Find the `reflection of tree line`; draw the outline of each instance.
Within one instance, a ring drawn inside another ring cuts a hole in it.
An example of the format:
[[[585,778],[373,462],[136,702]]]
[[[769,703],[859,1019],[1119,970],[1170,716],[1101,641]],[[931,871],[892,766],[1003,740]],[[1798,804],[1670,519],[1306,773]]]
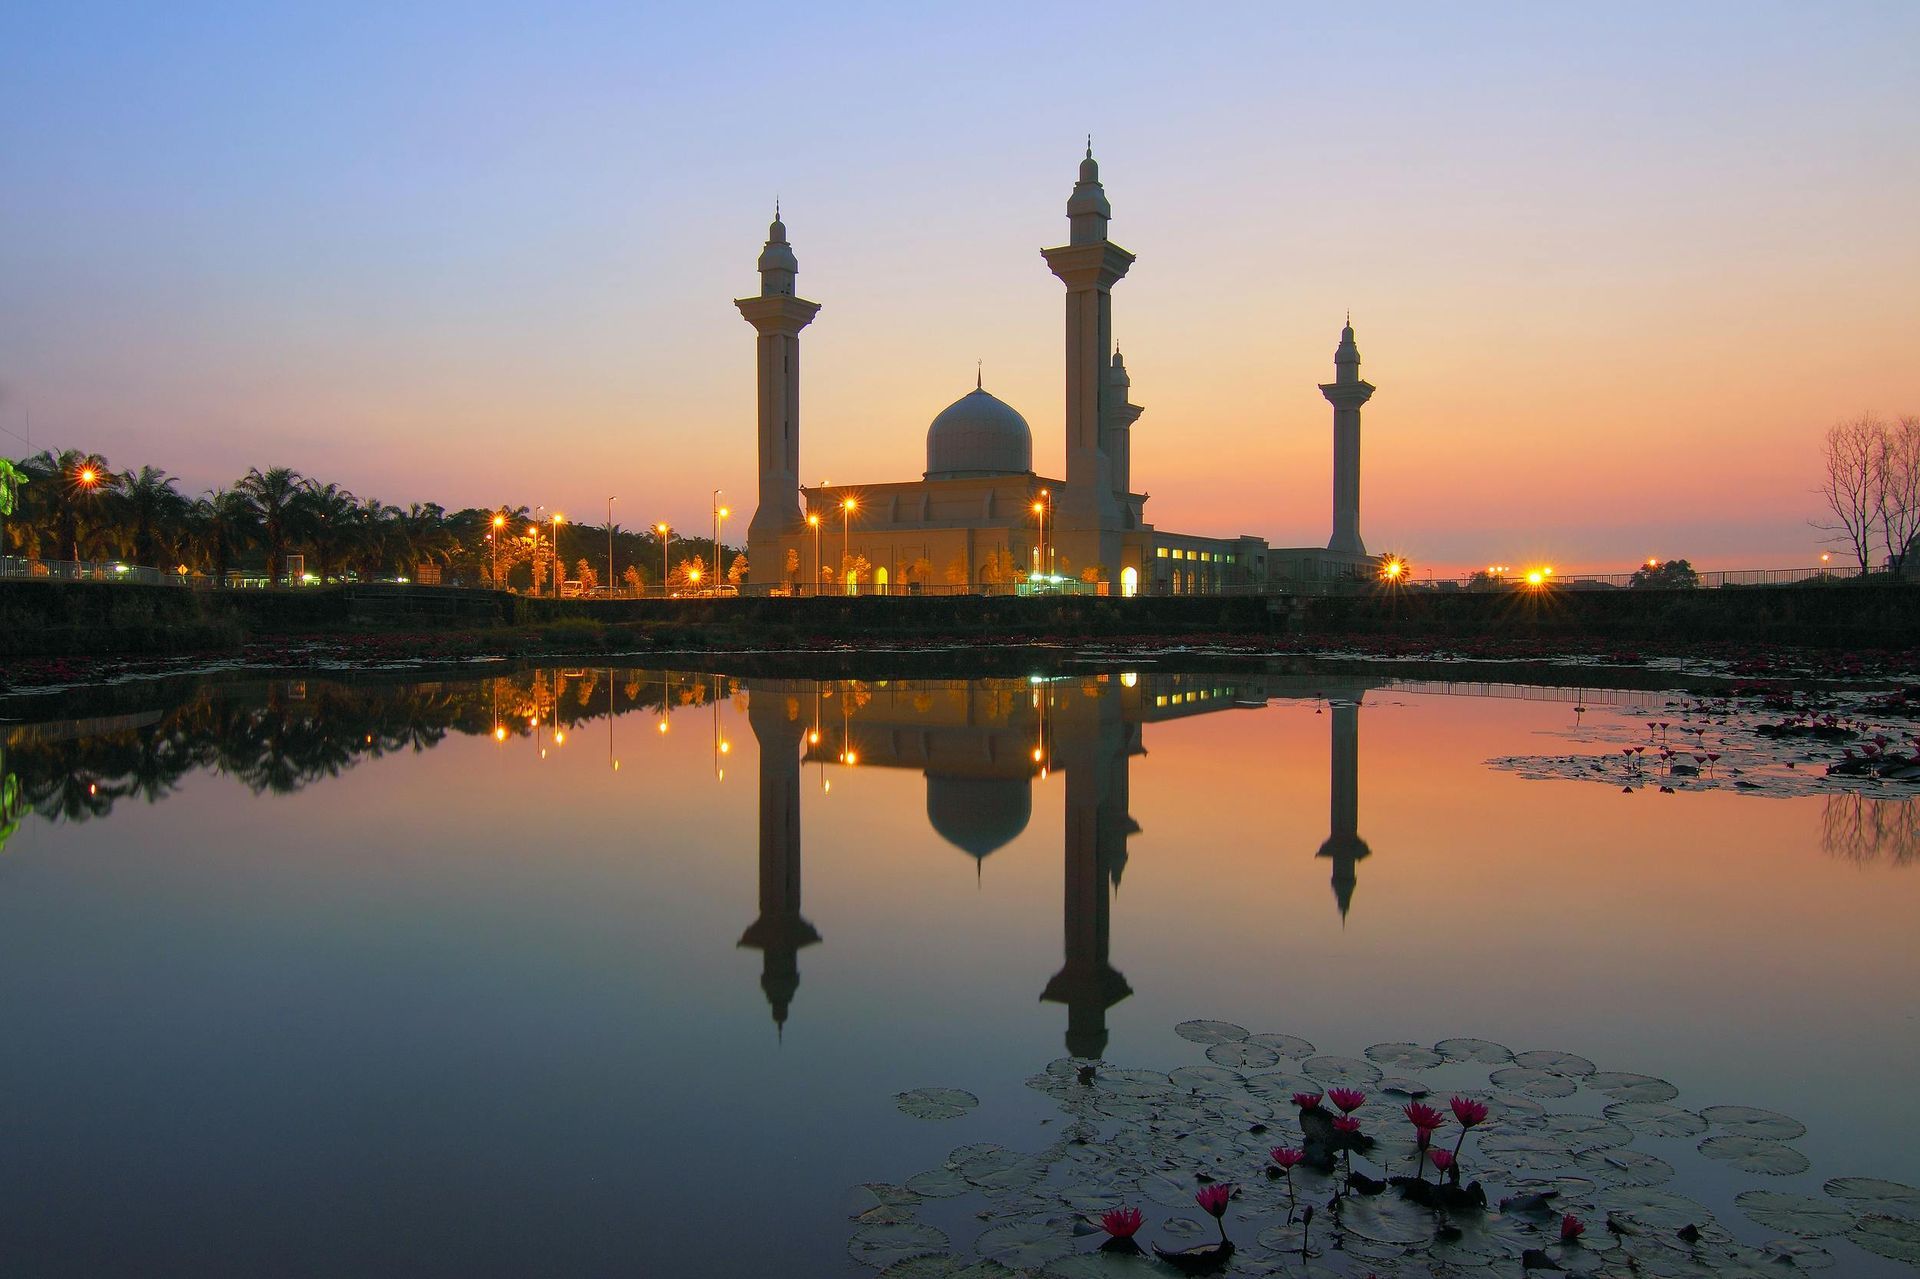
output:
[[[106,816],[122,798],[156,802],[177,790],[189,775],[203,771],[233,777],[255,793],[289,794],[342,773],[365,759],[431,748],[450,734],[522,738],[555,721],[566,728],[607,715],[701,706],[734,690],[730,681],[686,673],[597,668],[530,671],[493,679],[386,686],[361,686],[312,680],[203,687],[183,704],[153,717],[127,721],[72,721],[16,727],[0,743],[0,795],[0,843],[28,810],[50,821],[77,821]]]
[[[1822,816],[1822,846],[1826,854],[1863,864],[1885,858],[1897,867],[1920,861],[1920,801],[1913,798],[1887,799],[1856,793],[1827,795]]]

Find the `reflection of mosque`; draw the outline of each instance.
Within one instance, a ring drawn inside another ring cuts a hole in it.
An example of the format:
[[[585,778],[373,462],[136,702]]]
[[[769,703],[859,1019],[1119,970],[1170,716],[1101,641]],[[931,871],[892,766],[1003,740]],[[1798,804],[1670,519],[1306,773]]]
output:
[[[1341,917],[1350,910],[1360,861],[1370,852],[1357,833],[1359,686],[1309,689],[1295,678],[1254,675],[1127,675],[1030,682],[1013,680],[919,681],[827,688],[810,681],[749,680],[749,721],[760,746],[760,913],[739,944],[763,951],[763,984],[777,1026],[783,1027],[799,985],[798,951],[822,938],[801,913],[801,771],[803,763],[827,767],[915,768],[926,777],[928,822],[936,833],[979,863],[1023,833],[1031,819],[1033,782],[1064,773],[1064,958],[1039,997],[1067,1007],[1066,1047],[1073,1056],[1099,1057],[1107,1044],[1106,1011],[1133,992],[1110,961],[1110,910],[1128,858],[1127,840],[1141,830],[1129,812],[1129,761],[1143,752],[1142,728],[1151,722],[1263,704],[1270,698],[1331,698],[1331,832],[1318,854],[1333,861],[1332,885]]]

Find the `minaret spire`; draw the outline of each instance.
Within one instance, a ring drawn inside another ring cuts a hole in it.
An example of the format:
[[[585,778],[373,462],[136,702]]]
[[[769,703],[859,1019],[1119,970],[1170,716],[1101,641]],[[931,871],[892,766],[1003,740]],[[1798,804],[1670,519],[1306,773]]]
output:
[[[1321,385],[1319,389],[1334,409],[1333,524],[1328,551],[1363,558],[1367,553],[1359,529],[1360,482],[1360,411],[1376,389],[1359,377],[1360,358],[1349,314],[1335,354],[1336,377],[1333,383]]]
[[[799,335],[819,310],[819,304],[795,296],[796,261],[776,196],[776,213],[757,263],[762,285],[758,296],[734,300],[736,307],[757,332],[756,353],[758,393],[758,504],[748,530],[749,584],[767,589],[779,585],[784,573],[779,538],[801,524],[798,478],[799,432]]]

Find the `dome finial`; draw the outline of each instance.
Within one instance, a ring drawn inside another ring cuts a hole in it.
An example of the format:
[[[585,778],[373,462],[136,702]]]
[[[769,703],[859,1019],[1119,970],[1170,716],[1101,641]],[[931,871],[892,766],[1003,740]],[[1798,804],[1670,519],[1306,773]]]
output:
[[[1085,158],[1092,159],[1091,150],[1091,133],[1086,134],[1086,145]]]
[[[976,390],[983,390],[983,359],[976,359]]]

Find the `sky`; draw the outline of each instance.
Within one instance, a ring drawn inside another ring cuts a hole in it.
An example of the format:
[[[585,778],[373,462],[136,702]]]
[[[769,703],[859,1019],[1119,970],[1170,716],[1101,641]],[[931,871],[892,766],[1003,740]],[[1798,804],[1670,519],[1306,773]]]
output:
[[[1349,308],[1374,396],[1364,415],[1362,529],[1369,545],[1443,574],[1498,560],[1622,572],[1653,554],[1716,569],[1813,563],[1821,432],[1842,416],[1920,413],[1920,119],[1909,94],[1920,67],[1920,7],[1911,3],[1461,6],[708,4],[124,5],[28,0],[0,11],[0,448],[94,448],[118,466],[158,464],[192,493],[279,464],[390,502],[529,503],[599,523],[613,494],[620,521],[706,527],[713,489],[745,520],[755,495],[753,336],[730,302],[757,290],[754,263],[778,197],[800,262],[799,293],[823,305],[802,341],[802,479],[861,484],[919,477],[926,426],[975,376],[1028,417],[1042,473],[1063,470],[1062,290],[1038,252],[1067,238],[1064,205],[1089,131],[1114,211],[1111,236],[1139,258],[1114,295],[1114,328],[1134,383],[1134,479],[1161,529],[1323,545],[1330,527],[1331,411],[1318,394]]]

